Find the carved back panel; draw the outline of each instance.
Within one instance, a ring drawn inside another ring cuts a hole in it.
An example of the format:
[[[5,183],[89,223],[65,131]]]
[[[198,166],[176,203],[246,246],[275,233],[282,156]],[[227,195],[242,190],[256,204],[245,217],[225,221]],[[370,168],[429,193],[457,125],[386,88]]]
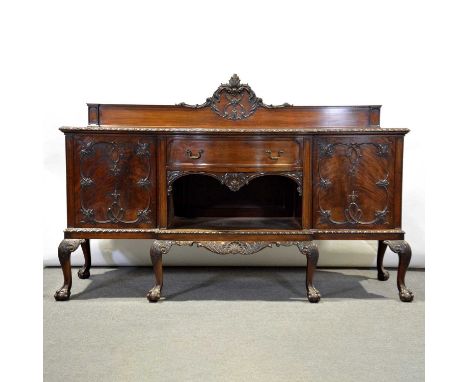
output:
[[[88,121],[90,125],[122,127],[147,126],[196,129],[201,128],[273,128],[280,130],[295,128],[303,129],[321,127],[341,127],[346,128],[357,127],[362,128],[380,125],[380,105],[350,106],[293,106],[287,103],[277,105],[267,104],[260,99],[249,85],[241,82],[235,73],[227,83],[222,83],[204,103],[191,105],[183,102],[177,105],[125,105],[113,104],[88,104]]]
[[[314,188],[313,217],[314,228],[392,228],[394,224],[394,186],[395,141],[393,137],[377,136],[343,136],[339,137],[317,137],[314,144],[313,169]]]
[[[155,139],[147,136],[99,135],[84,135],[75,137],[74,154],[75,172],[74,176],[75,210],[75,227],[115,227],[119,226],[138,227],[156,227],[156,172]]]

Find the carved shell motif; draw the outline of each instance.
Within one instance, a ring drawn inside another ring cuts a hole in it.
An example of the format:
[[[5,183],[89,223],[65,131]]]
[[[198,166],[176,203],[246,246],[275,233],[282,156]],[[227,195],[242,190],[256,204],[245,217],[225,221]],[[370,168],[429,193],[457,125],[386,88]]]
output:
[[[273,243],[265,242],[241,242],[237,241],[227,242],[218,242],[214,241],[212,242],[201,242],[196,245],[199,247],[205,248],[210,251],[217,254],[226,255],[234,254],[247,255],[253,254],[267,247],[272,247]]]
[[[287,103],[279,105],[268,105],[263,103],[262,99],[257,97],[254,92],[248,84],[241,84],[240,79],[235,73],[226,84],[221,84],[211,97],[210,97],[202,104],[191,105],[186,103],[181,103],[177,105],[192,108],[199,108],[210,107],[212,111],[221,117],[230,120],[240,120],[248,118],[255,113],[258,108],[281,108],[293,106]]]

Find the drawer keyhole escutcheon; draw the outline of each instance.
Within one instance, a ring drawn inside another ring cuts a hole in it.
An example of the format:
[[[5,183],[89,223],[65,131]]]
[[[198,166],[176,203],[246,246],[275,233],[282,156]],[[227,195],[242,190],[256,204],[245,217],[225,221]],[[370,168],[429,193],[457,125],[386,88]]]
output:
[[[199,150],[197,155],[193,155],[191,150],[189,149],[187,149],[186,152],[187,156],[191,159],[197,159],[201,158],[201,156],[204,151],[205,150]]]
[[[273,156],[271,150],[267,150],[265,151],[268,156],[271,160],[278,160],[284,152],[285,151],[281,150],[277,152],[278,154],[277,156]]]

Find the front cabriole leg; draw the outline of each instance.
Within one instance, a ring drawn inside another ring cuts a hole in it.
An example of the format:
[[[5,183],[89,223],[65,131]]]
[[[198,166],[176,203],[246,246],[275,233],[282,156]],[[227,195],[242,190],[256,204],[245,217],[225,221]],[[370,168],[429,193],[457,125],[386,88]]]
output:
[[[153,242],[150,251],[150,255],[154,273],[155,277],[155,286],[147,293],[147,298],[149,302],[156,302],[160,299],[163,283],[163,274],[162,259],[162,255],[168,253],[173,243],[172,241],[167,241],[157,240]]]
[[[414,296],[412,292],[405,286],[405,277],[408,267],[410,263],[412,253],[410,245],[406,241],[402,240],[385,240],[384,244],[388,245],[390,249],[394,252],[398,254],[399,258],[399,262],[397,276],[397,285],[398,287],[400,300],[404,302],[409,302],[413,301]]]
[[[62,269],[64,279],[64,283],[60,289],[56,291],[54,296],[56,301],[65,301],[69,299],[72,282],[71,268],[70,257],[71,253],[75,251],[80,245],[86,241],[83,239],[63,239],[58,248],[58,256]]]
[[[314,287],[313,282],[314,275],[318,260],[319,256],[318,246],[314,242],[310,241],[311,242],[298,242],[297,244],[299,251],[307,257],[306,280],[306,288],[308,301],[312,303],[316,303],[320,301],[321,297],[320,292]]]

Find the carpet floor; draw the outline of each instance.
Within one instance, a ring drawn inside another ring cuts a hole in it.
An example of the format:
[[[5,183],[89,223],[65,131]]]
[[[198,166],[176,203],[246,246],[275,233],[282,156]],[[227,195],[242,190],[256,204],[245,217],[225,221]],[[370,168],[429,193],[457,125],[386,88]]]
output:
[[[71,301],[55,302],[53,295],[63,281],[60,268],[44,268],[44,381],[250,381],[320,381],[380,381],[424,381],[424,271],[413,270],[407,273],[406,284],[416,294],[413,303],[401,303],[398,298],[395,270],[390,270],[390,279],[386,282],[377,281],[375,269],[321,269],[317,271],[315,285],[321,291],[322,299],[317,305],[308,303],[305,296],[305,268],[197,268],[165,267],[163,299],[155,304],[149,304],[144,296],[153,283],[152,269],[143,267],[121,267],[117,268],[92,268],[90,280],[79,280],[74,269]]]

